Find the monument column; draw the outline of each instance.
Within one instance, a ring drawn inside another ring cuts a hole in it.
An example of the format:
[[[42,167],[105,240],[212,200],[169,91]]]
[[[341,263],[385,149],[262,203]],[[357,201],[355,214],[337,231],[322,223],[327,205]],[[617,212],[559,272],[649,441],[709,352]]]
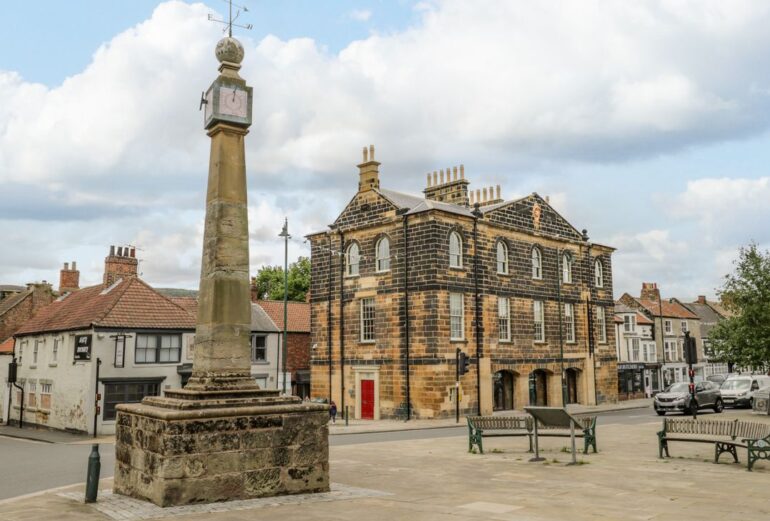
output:
[[[238,74],[244,54],[243,46],[232,37],[223,38],[215,47],[220,73],[201,102],[206,108],[204,120],[211,143],[202,261],[192,376],[185,388],[165,390],[164,396],[144,398],[140,404],[117,405],[115,492],[168,506],[311,492],[329,491],[328,454],[328,408],[322,404],[303,403],[298,397],[280,396],[278,390],[260,390],[251,377],[249,259],[244,139],[251,123],[252,90]]]

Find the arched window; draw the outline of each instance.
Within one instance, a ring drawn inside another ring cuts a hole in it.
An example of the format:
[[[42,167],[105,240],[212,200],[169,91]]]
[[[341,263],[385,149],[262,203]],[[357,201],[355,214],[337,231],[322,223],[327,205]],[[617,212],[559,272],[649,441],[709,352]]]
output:
[[[497,242],[496,252],[497,268],[497,273],[502,274],[508,274],[508,249],[506,244],[502,240]]]
[[[540,250],[536,247],[533,247],[531,252],[532,268],[532,278],[537,279],[542,279],[542,259]]]
[[[572,283],[572,256],[568,253],[564,253],[562,259],[562,283]]]
[[[450,232],[449,241],[449,266],[454,268],[458,268],[462,267],[462,240],[458,232]]]
[[[376,267],[378,272],[381,272],[390,270],[390,246],[388,237],[383,237],[377,242],[376,249]]]
[[[603,287],[604,285],[603,270],[603,266],[601,260],[597,259],[595,262],[595,269],[594,273],[595,277],[595,286],[599,288]]]
[[[349,276],[355,276],[359,274],[359,268],[360,256],[359,247],[357,243],[353,242],[348,247],[346,252],[347,274]]]

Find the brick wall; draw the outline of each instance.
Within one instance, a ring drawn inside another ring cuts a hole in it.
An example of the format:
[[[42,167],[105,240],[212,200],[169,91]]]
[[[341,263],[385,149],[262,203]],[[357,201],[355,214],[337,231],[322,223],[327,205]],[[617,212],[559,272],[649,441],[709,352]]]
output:
[[[50,284],[43,283],[41,284],[32,284],[18,303],[9,309],[0,316],[0,342],[12,336],[21,326],[25,322],[34,316],[38,310],[54,301],[54,295]]]

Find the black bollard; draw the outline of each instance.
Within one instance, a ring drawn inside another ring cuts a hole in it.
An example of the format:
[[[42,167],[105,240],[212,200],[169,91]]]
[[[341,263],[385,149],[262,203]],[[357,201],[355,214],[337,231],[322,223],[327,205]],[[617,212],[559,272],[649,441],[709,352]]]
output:
[[[86,485],[85,500],[86,503],[91,503],[96,502],[98,493],[98,486],[100,475],[100,457],[98,448],[98,444],[94,444],[88,459],[88,464]]]
[[[349,418],[348,407],[346,404],[345,409],[345,425],[348,426],[349,424]]]

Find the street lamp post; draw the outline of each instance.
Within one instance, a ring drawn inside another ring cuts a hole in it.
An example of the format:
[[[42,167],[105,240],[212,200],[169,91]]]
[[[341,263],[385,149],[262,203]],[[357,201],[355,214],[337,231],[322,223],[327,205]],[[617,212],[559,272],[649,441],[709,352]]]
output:
[[[283,327],[282,350],[282,362],[283,384],[283,394],[286,394],[286,366],[287,350],[286,346],[287,340],[287,317],[288,295],[288,239],[292,237],[288,234],[288,219],[285,217],[285,222],[279,237],[283,237],[285,242],[284,277],[284,306]]]

